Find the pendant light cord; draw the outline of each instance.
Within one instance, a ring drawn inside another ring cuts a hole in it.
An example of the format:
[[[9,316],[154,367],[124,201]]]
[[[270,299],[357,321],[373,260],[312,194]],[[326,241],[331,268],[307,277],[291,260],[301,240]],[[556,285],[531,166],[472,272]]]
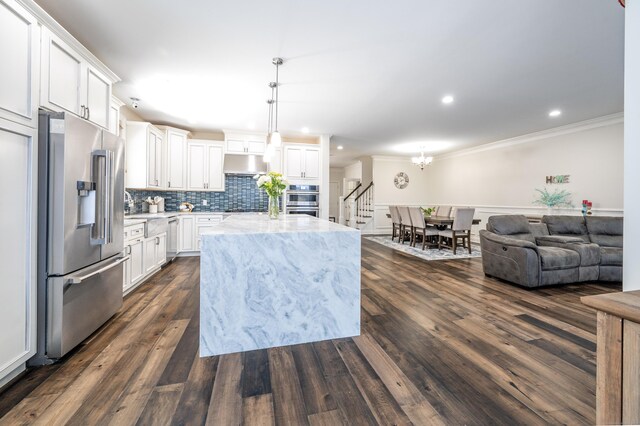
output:
[[[280,64],[276,63],[276,77],[275,98],[275,130],[277,133],[278,129],[278,112],[279,106],[278,108],[279,98],[279,65]]]

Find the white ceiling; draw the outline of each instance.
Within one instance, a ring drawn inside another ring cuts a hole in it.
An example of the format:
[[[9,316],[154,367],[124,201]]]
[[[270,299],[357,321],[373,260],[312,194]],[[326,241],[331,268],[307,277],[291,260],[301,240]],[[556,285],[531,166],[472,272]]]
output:
[[[393,154],[395,145],[408,142],[438,142],[445,152],[623,111],[623,61],[624,11],[615,0],[493,0],[427,1],[337,0],[309,1],[281,0],[213,1],[135,0],[35,0],[124,80],[113,91],[123,101],[133,96],[141,98],[140,116],[152,121],[160,121],[195,130],[266,128],[268,84],[275,77],[271,58],[278,55],[286,59],[280,74],[280,131],[294,133],[307,126],[313,134],[333,134],[332,164],[339,165],[364,154]],[[439,102],[445,94],[455,95],[455,102],[447,106]],[[559,118],[549,119],[548,112],[556,107],[564,112]],[[340,152],[334,150],[339,143],[346,148]]]

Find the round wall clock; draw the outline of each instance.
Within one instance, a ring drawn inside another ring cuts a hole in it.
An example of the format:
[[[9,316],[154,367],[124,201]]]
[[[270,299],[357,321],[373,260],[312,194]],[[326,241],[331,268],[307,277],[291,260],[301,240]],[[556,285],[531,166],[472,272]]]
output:
[[[394,183],[397,188],[402,189],[406,188],[407,187],[409,182],[409,178],[407,174],[403,172],[399,172],[394,178]]]

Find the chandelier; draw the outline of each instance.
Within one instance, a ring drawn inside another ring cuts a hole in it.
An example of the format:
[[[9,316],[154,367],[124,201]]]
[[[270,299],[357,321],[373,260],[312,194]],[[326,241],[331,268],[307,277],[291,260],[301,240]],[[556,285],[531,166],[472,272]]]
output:
[[[411,160],[414,165],[418,166],[422,170],[424,170],[424,167],[429,165],[432,163],[433,159],[431,156],[425,157],[424,152],[421,151],[420,156],[418,157],[412,157]]]

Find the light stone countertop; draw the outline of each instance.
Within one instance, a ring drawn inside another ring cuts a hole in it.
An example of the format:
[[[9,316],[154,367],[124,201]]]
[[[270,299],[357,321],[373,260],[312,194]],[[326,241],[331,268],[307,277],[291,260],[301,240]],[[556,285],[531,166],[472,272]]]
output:
[[[216,226],[203,232],[202,237],[204,238],[211,235],[232,234],[268,234],[291,233],[326,232],[334,232],[359,233],[360,231],[354,228],[347,227],[333,222],[305,215],[289,215],[283,214],[277,220],[271,219],[266,215],[231,215]]]

